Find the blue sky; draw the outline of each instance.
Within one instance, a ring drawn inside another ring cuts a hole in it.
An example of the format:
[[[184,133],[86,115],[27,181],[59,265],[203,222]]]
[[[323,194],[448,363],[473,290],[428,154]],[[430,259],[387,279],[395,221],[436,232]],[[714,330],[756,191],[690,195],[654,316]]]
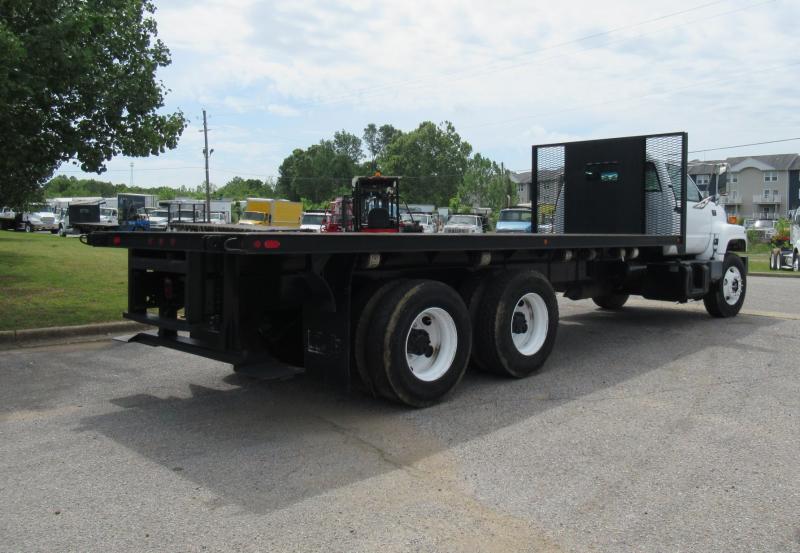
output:
[[[165,110],[181,109],[192,120],[176,149],[154,158],[114,158],[100,179],[128,183],[133,162],[133,183],[144,186],[200,184],[204,179],[201,111],[208,109],[212,182],[220,186],[236,175],[261,178],[277,175],[279,164],[294,148],[305,147],[343,128],[360,136],[367,123],[389,123],[408,131],[424,120],[450,120],[474,149],[513,169],[525,170],[530,164],[530,146],[536,143],[682,130],[689,131],[691,150],[800,136],[800,1],[787,0],[567,0],[563,2],[420,0],[398,2],[344,1],[171,0],[156,2],[160,38],[171,48],[173,63],[158,75],[169,89]],[[698,154],[702,158],[800,151],[800,141]],[[60,173],[92,178],[66,164]]]

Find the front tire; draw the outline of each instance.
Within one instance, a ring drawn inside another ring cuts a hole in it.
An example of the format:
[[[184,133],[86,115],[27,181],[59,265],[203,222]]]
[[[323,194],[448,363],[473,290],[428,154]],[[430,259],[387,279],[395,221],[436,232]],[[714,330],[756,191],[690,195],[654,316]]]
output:
[[[723,275],[721,279],[711,285],[709,291],[703,299],[707,312],[714,317],[723,318],[736,316],[740,311],[745,299],[747,284],[747,277],[742,260],[736,254],[726,254],[723,266]]]
[[[399,283],[382,298],[370,319],[365,346],[367,364],[371,370],[373,382],[381,395],[413,407],[426,407],[438,401],[455,387],[461,379],[468,364],[472,343],[471,328],[468,310],[460,296],[450,287],[440,282],[428,280],[414,280]],[[384,381],[389,390],[381,388]]]
[[[25,227],[24,229],[26,233],[31,233],[33,232],[33,228],[31,224],[29,223],[25,223]]]
[[[477,352],[486,369],[495,373],[516,378],[527,377],[541,368],[553,348],[558,328],[558,304],[553,288],[543,275],[534,271],[509,271],[487,284],[481,303],[475,336]]]
[[[620,293],[612,293],[603,295],[592,297],[593,302],[600,308],[608,310],[618,310],[622,308],[629,299],[629,295]]]

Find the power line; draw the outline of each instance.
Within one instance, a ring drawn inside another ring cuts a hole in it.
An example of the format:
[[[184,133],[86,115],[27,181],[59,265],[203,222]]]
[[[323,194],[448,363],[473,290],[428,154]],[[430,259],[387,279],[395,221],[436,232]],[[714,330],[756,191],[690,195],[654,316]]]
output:
[[[770,144],[781,143],[800,140],[800,136],[795,138],[790,138],[766,141],[744,144],[728,146],[710,148],[688,151],[689,154],[710,152],[715,151],[732,149],[745,147],[763,145]]]
[[[489,69],[497,64],[557,49],[566,46],[583,42],[622,31],[642,26],[688,13],[726,2],[731,0],[716,0],[689,8],[622,26],[544,47],[510,56],[498,58],[491,62],[478,66],[477,69]],[[449,73],[431,75],[415,79],[398,81],[387,83],[377,86],[358,89],[337,97],[322,99],[315,102],[305,102],[300,105],[322,105],[330,103],[335,103],[355,97],[361,97],[366,92],[393,90],[400,86],[423,83],[432,79],[437,80],[454,76],[467,72],[474,72],[476,67],[471,67],[467,69],[448,72]]]
[[[640,95],[627,96],[591,103],[574,106],[567,108],[519,116],[511,119],[489,121],[478,124],[462,126],[461,129],[477,128],[518,122],[522,120],[540,117],[548,117],[553,115],[576,111],[583,109],[608,105],[621,102],[636,101],[655,96],[669,95],[686,90],[702,87],[723,82],[729,82],[732,77],[745,76],[782,69],[788,67],[800,65],[800,60],[788,63],[776,65],[760,69],[752,69],[734,74],[729,74],[722,78],[701,82],[694,82],[688,85],[665,90],[661,90]]]

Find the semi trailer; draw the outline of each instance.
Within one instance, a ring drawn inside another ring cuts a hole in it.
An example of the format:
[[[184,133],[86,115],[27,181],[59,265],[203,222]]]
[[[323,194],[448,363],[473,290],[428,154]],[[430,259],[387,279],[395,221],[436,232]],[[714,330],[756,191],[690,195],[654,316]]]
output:
[[[630,295],[672,302],[702,301],[715,319],[736,316],[745,300],[748,279],[744,228],[728,223],[723,208],[701,195],[686,171],[687,134],[675,133],[534,146],[532,152],[531,216],[535,222],[530,233],[499,234],[205,232],[148,233],[100,232],[81,238],[91,246],[128,249],[128,307],[124,317],[158,328],[132,338],[143,344],[166,347],[232,364],[235,371],[267,378],[303,373],[346,388],[359,388],[374,395],[418,408],[437,402],[457,385],[469,365],[513,379],[528,377],[542,368],[554,345],[559,323],[557,293],[573,300],[590,298],[603,309],[621,310]]]

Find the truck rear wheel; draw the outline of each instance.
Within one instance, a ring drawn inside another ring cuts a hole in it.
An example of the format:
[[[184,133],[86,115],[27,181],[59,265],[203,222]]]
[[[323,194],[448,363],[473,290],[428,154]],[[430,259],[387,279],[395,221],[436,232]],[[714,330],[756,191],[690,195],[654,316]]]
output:
[[[490,275],[485,272],[472,274],[464,281],[459,289],[459,292],[465,303],[469,312],[471,325],[473,330],[473,343],[476,343],[474,332],[478,328],[480,304],[486,288]],[[479,351],[477,347],[472,347],[471,359],[474,365],[481,370],[485,370],[485,363],[479,356]]]
[[[553,288],[543,275],[534,271],[511,271],[488,283],[479,310],[478,327],[475,333],[476,348],[487,369],[492,372],[517,378],[527,377],[537,371],[543,364],[551,352],[556,337],[558,324],[558,305]]]
[[[438,401],[456,386],[465,372],[471,351],[472,337],[468,310],[460,296],[450,287],[440,282],[427,280],[402,281],[382,297],[370,318],[364,350],[372,378],[378,392],[386,397],[414,407],[425,407]]]
[[[706,309],[710,315],[721,318],[732,317],[738,314],[745,300],[747,281],[746,274],[742,260],[736,254],[726,254],[723,266],[723,275],[720,280],[712,284],[709,291],[703,299]]]
[[[355,323],[352,331],[353,341],[353,360],[361,381],[368,393],[375,394],[377,385],[373,380],[366,356],[366,348],[367,334],[376,306],[380,305],[384,296],[402,281],[393,281],[389,282],[376,282],[368,283],[355,294],[352,303],[352,319]],[[390,389],[382,383],[382,386],[388,394]]]
[[[593,297],[592,299],[595,304],[601,308],[608,310],[618,310],[622,308],[629,298],[629,294],[615,293],[607,294]]]

